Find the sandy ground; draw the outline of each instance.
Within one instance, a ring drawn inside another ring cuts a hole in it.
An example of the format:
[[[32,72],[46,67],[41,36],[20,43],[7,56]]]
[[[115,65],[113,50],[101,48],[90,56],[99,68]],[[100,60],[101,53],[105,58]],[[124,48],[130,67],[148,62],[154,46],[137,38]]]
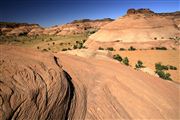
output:
[[[134,67],[138,60],[141,60],[144,64],[147,67],[153,70],[155,70],[155,63],[161,62],[162,64],[167,65],[172,65],[177,67],[179,69],[177,70],[168,70],[168,71],[171,75],[173,80],[178,82],[180,83],[179,75],[180,63],[180,50],[141,50],[143,51],[138,50],[136,51],[116,51],[112,53],[114,54],[118,54],[122,56],[122,57],[126,57],[127,56],[129,58],[130,64]]]

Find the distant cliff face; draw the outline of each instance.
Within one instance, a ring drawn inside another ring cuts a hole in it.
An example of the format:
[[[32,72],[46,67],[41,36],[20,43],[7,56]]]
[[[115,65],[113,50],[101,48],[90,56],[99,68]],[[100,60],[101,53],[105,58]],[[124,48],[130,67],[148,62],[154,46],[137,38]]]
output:
[[[0,23],[0,33],[1,35],[10,36],[16,36],[25,35],[29,36],[44,35],[71,35],[76,34],[91,33],[95,32],[101,28],[103,26],[113,21],[113,19],[107,18],[103,19],[91,20],[88,19],[78,20],[76,20],[71,23],[66,24],[57,26],[50,27],[48,28],[44,28],[40,26],[37,24],[18,23],[6,23],[4,22]]]
[[[132,45],[133,44],[140,43],[145,42],[143,43],[151,42],[153,45],[146,45],[149,47],[154,46],[154,42],[159,42],[171,40],[171,38],[175,38],[180,39],[180,12],[168,13],[155,13],[149,9],[140,9],[134,10],[136,9],[128,9],[127,14],[112,22],[104,26],[97,32],[89,37],[89,38],[85,44],[88,48],[99,48],[99,46],[111,46],[119,48],[123,43],[127,43]],[[168,47],[172,47],[168,42]]]
[[[127,11],[127,15],[134,14],[139,14],[137,13],[146,14],[154,14],[154,12],[149,9],[136,9],[138,10],[134,9],[130,9]]]

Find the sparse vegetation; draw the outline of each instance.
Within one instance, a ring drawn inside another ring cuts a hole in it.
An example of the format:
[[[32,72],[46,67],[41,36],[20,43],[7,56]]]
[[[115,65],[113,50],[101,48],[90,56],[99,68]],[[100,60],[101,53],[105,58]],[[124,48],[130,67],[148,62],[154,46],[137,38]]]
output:
[[[177,70],[178,69],[174,66],[170,65],[163,65],[160,63],[156,63],[155,66],[156,71],[154,72],[161,78],[167,80],[173,80],[169,77],[171,76],[170,73],[165,72],[165,70],[169,70],[169,69],[173,70]]]
[[[101,47],[97,48],[100,50],[104,50],[105,49]]]
[[[114,51],[116,50],[112,47],[109,47],[105,50]]]
[[[156,47],[156,50],[167,50],[167,48],[165,47]]]
[[[168,66],[164,65],[163,65],[160,63],[156,63],[155,65],[155,69],[158,70],[168,70],[169,69]]]
[[[177,67],[170,65],[169,64],[169,69],[172,70],[177,70]]]
[[[171,76],[170,73],[167,73],[161,70],[156,70],[155,73],[161,78],[165,80],[173,80],[169,77]]]
[[[113,59],[118,60],[120,62],[123,60],[121,56],[118,54],[117,54],[113,56]]]
[[[129,66],[129,59],[126,57],[122,60],[123,64],[124,64],[128,66]]]
[[[146,66],[144,66],[142,61],[138,60],[135,66],[135,68],[138,68],[136,69],[140,68],[144,68]]]
[[[47,49],[43,49],[42,51],[47,52],[48,50]]]
[[[132,46],[129,46],[131,47],[127,50],[131,51],[135,51],[137,49]]]
[[[69,49],[63,48],[62,51],[67,51]]]
[[[123,48],[118,49],[121,51],[125,51],[127,49]]]

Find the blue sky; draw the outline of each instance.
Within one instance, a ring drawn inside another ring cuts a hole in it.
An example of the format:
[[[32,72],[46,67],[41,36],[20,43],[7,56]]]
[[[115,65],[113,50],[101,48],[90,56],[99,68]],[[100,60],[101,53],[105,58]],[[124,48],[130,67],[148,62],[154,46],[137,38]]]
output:
[[[13,22],[19,22],[36,23],[46,27],[49,26],[67,23],[72,21],[74,20],[87,18],[89,19],[110,18],[117,18],[120,16],[124,15],[129,8],[149,8],[154,11],[157,12],[167,12],[180,11],[180,4],[179,0],[1,0],[0,9],[0,21]]]

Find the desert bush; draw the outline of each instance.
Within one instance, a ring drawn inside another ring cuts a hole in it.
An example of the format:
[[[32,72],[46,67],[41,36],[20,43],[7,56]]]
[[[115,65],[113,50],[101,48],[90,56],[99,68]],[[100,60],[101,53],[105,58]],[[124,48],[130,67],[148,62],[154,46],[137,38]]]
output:
[[[121,51],[125,51],[127,49],[123,48],[118,49]]]
[[[152,47],[151,50],[152,50],[156,49]]]
[[[80,50],[83,46],[83,42],[82,44],[81,42],[77,44],[77,46]]]
[[[49,38],[50,41],[54,39],[50,38]]]
[[[137,49],[132,46],[129,46],[131,47],[127,50],[131,51],[135,51]]]
[[[171,76],[170,73],[165,73],[164,71],[160,70],[156,70],[155,73],[161,78],[165,80],[173,80],[169,77]]]
[[[62,51],[67,51],[69,49],[63,48]]]
[[[37,49],[40,49],[39,45],[38,47],[37,45]]]
[[[167,48],[165,47],[156,47],[156,50],[167,50]]]
[[[100,50],[104,50],[105,49],[101,47],[97,48]]]
[[[108,47],[106,50],[112,51],[116,50],[112,47]]]
[[[142,61],[138,60],[135,66],[135,68],[144,68],[143,63]]]
[[[173,47],[172,50],[176,50],[177,49]]]
[[[123,64],[124,64],[128,66],[129,66],[129,59],[126,57],[122,60]]]
[[[163,65],[160,63],[156,63],[155,65],[155,69],[158,70],[168,70],[169,69],[168,66],[164,65]]]
[[[43,49],[42,51],[47,52],[48,50],[47,49]]]
[[[118,60],[120,62],[123,60],[121,56],[118,54],[117,54],[113,56],[113,59]]]
[[[177,67],[170,65],[168,66],[170,70],[177,70]]]
[[[51,43],[54,45],[55,45],[55,42]]]
[[[48,50],[51,50],[51,48],[48,48]]]
[[[65,43],[59,43],[60,46],[64,44]]]
[[[74,44],[73,49],[77,49],[77,45],[75,45]]]
[[[86,39],[82,40],[83,42],[84,44],[86,41]]]

